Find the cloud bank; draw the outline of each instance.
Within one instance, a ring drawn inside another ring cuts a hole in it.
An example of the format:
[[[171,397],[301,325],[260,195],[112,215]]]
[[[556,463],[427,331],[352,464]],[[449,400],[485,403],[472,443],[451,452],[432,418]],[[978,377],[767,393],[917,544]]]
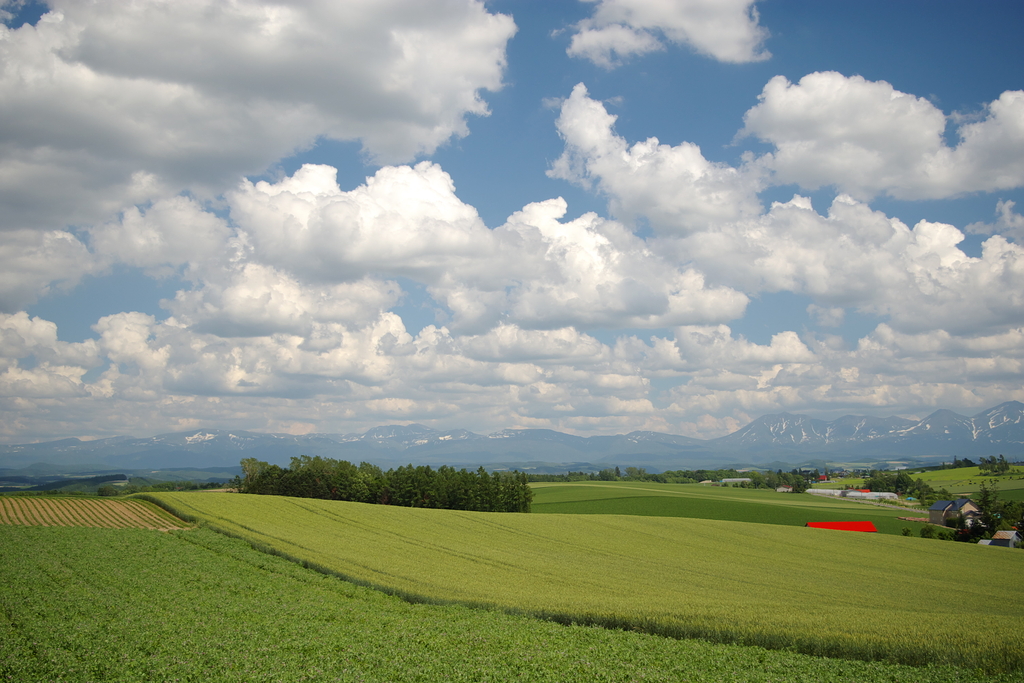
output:
[[[503,88],[507,46],[517,29],[512,20],[470,0],[266,4],[255,0],[109,5],[55,0],[38,24],[0,32],[0,437],[11,442],[50,435],[148,433],[205,426],[296,432],[355,430],[390,421],[476,428],[542,427],[589,433],[653,430],[716,437],[767,411],[913,412],[939,406],[987,406],[1024,395],[1024,231],[1013,201],[994,198],[994,222],[959,226],[925,219],[910,225],[871,206],[879,196],[915,201],[1012,190],[1024,185],[1024,93],[1007,90],[969,119],[882,82],[831,72],[771,78],[743,117],[735,144],[759,143],[733,164],[689,141],[629,140],[616,130],[616,119],[582,82],[565,93],[554,126],[562,145],[551,157],[549,179],[576,185],[607,199],[607,213],[578,213],[558,194],[536,197],[496,225],[487,225],[438,162],[419,159],[468,131],[470,117],[489,113],[484,94]],[[753,3],[648,3],[602,0],[575,30],[569,53],[608,67],[676,42],[728,63],[767,59]],[[179,290],[161,304],[167,316],[125,310],[96,319],[89,340],[63,342],[57,323],[26,313],[35,299],[117,266],[181,281]],[[323,138],[358,141],[375,169],[358,186],[342,188],[333,166],[307,163],[290,175],[258,180],[266,168]],[[760,299],[777,293],[797,297],[806,323],[756,342],[740,330]],[[841,330],[856,315],[874,322],[853,340]],[[816,209],[808,195],[823,186],[835,189],[830,204]],[[787,201],[762,201],[766,189],[797,186]],[[963,248],[966,235],[985,235],[977,252]],[[414,323],[410,306],[429,319]]]

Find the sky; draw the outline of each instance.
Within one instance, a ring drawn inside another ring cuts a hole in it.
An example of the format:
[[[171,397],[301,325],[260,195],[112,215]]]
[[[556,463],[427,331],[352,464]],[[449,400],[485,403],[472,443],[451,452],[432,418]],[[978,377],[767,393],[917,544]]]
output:
[[[970,415],[1024,393],[1024,4],[1014,0],[827,3],[814,0],[145,0],[0,2],[0,442],[14,443],[215,428],[298,434],[361,432],[375,425],[419,423],[438,429],[548,428],[585,436],[647,430],[707,438],[724,436],[763,414],[791,412],[830,420],[848,414],[920,418],[942,407]]]

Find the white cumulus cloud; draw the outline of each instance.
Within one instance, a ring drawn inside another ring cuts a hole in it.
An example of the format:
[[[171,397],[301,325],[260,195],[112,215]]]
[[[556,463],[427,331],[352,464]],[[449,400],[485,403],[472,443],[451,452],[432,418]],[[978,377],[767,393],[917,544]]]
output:
[[[240,175],[260,172],[270,164],[323,138],[360,141],[368,155],[382,161],[402,161],[433,150],[450,138],[467,134],[466,116],[489,113],[480,92],[501,88],[506,44],[516,30],[510,17],[491,13],[477,0],[354,0],[342,3],[324,0],[272,4],[263,0],[105,3],[50,0],[50,11],[35,25],[0,29],[0,200],[5,209],[1,227],[59,227],[65,224],[100,221],[123,207],[173,195],[184,189],[215,195],[234,184]]]
[[[769,32],[759,24],[754,0],[583,0],[597,3],[593,15],[577,24],[567,53],[571,56],[586,58],[602,67],[611,68],[632,56],[664,49],[663,39],[672,43],[689,46],[698,52],[724,62],[739,63],[763,60],[771,55],[761,47]]]
[[[603,104],[590,98],[586,87],[579,83],[562,105],[557,127],[565,142],[565,151],[553,164],[548,175],[588,187],[593,184],[609,198],[609,208],[614,215],[627,220],[642,214],[659,230],[671,232],[687,232],[703,229],[722,222],[760,213],[761,207],[756,194],[762,187],[760,173],[753,167],[734,168],[726,164],[707,160],[697,145],[687,142],[674,146],[661,144],[656,137],[631,145],[612,130],[616,117],[608,113]]]
[[[944,138],[948,117],[926,99],[898,91],[885,81],[869,81],[859,76],[848,77],[832,71],[807,74],[796,85],[779,75],[769,81],[760,97],[760,103],[746,113],[743,134],[754,135],[776,147],[760,161],[775,173],[775,183],[796,183],[809,190],[831,185],[864,201],[882,193],[904,200],[948,197],[978,191],[989,191],[1024,186],[1024,91],[1007,91],[988,105],[983,119],[959,126],[960,142],[954,148],[947,145]]]

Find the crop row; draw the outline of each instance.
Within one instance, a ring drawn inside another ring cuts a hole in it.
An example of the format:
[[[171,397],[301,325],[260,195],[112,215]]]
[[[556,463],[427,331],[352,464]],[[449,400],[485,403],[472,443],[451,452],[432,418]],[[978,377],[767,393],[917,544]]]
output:
[[[164,534],[133,530],[6,527],[0,530],[0,680],[123,681],[414,681],[689,681],[697,683],[744,680],[756,683],[860,681],[866,683],[948,683],[970,679],[979,683],[1023,683],[1020,672],[997,678],[950,667],[917,668],[873,662],[832,660],[756,648],[667,639],[636,633],[558,624],[462,607],[413,604],[304,569],[296,564],[255,551],[246,543],[202,529]]]
[[[298,561],[414,600],[488,607],[562,621],[642,630],[654,634],[790,649],[821,656],[895,661],[917,665],[939,663],[1007,671],[1024,668],[1024,636],[1019,627],[1024,598],[1019,592],[991,590],[1020,574],[1024,555],[976,546],[940,544],[921,539],[759,524],[673,518],[608,515],[513,515],[401,508],[353,503],[217,493],[197,494],[153,494],[163,505]],[[930,624],[973,623],[953,639]],[[948,567],[970,567],[970,582]]]
[[[167,530],[185,528],[183,523],[156,506],[139,500],[119,500],[69,497],[63,498],[16,496],[0,496],[0,525],[132,528]]]

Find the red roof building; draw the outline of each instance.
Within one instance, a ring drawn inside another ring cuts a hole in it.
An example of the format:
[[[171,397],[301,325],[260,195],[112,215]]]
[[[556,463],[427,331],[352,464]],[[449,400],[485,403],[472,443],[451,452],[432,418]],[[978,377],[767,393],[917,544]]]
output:
[[[868,532],[878,532],[873,523],[869,521],[855,521],[853,522],[809,522],[804,526],[814,528]]]

